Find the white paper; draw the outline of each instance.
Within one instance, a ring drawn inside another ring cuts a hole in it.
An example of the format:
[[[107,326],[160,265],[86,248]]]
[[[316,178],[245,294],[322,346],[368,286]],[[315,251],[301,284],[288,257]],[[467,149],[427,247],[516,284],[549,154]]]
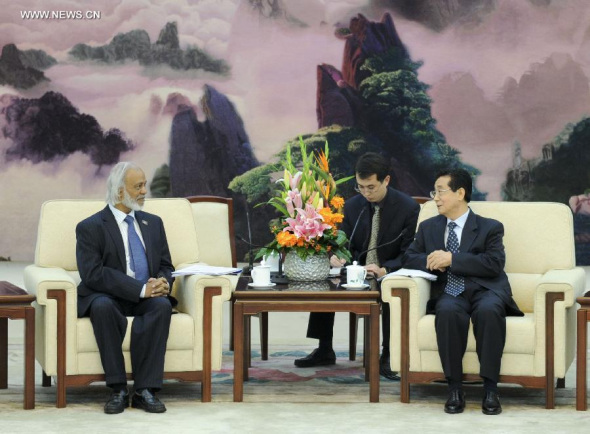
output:
[[[431,281],[436,281],[438,276],[419,270],[402,268],[398,270],[390,273],[384,276],[380,280],[381,280],[388,276],[396,276],[415,277],[419,277],[424,278]]]
[[[172,276],[176,277],[180,276],[197,274],[200,275],[208,275],[212,276],[227,275],[236,275],[241,273],[242,269],[239,268],[225,267],[210,266],[206,264],[202,263],[200,264],[195,264],[185,268],[172,272]]]

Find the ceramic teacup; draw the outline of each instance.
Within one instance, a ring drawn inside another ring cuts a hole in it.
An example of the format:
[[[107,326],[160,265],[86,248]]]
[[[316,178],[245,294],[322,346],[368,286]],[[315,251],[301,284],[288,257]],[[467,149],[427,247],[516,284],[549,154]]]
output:
[[[346,267],[347,271],[347,285],[351,287],[360,287],[364,284],[367,273],[366,269],[364,267],[357,264],[357,261],[354,261],[353,264]]]
[[[251,274],[252,280],[254,285],[259,286],[267,286],[271,283],[270,278],[270,267],[267,265],[260,265],[253,268]]]

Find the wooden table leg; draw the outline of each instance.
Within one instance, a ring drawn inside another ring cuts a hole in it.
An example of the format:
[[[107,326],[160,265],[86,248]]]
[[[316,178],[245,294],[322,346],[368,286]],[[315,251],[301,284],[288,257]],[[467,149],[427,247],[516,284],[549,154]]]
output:
[[[240,303],[235,303],[233,310],[234,343],[234,375],[233,394],[234,402],[243,402],[243,386],[244,364],[248,362],[244,360],[244,323],[245,319],[243,313],[243,305]]]
[[[577,340],[576,391],[576,410],[581,411],[587,411],[587,377],[586,373],[587,365],[587,335],[588,315],[590,311],[583,309],[579,309],[577,312]]]
[[[35,311],[33,307],[27,307],[25,310],[25,351],[24,394],[24,409],[35,409]]]
[[[349,361],[356,361],[356,352],[357,336],[358,330],[357,326],[358,322],[356,313],[350,312],[349,315]]]
[[[244,348],[246,352],[245,361],[245,366],[248,368],[252,366],[251,361],[251,323],[252,317],[249,315],[245,316],[244,329]],[[246,371],[246,375],[243,380],[248,381],[247,374],[247,369]]]
[[[7,346],[8,342],[7,337],[7,318],[0,318],[0,389],[7,389],[7,361],[8,355]]]
[[[379,355],[379,328],[380,308],[379,304],[376,303],[371,305],[369,321],[370,321],[370,342],[369,349],[370,357],[369,361],[370,367],[370,402],[379,402]],[[366,318],[364,323],[368,322]]]
[[[244,336],[243,340],[244,344],[243,349],[244,358],[243,371],[243,381],[249,381],[249,371],[248,371],[251,366],[251,315],[243,315],[244,319]]]
[[[261,312],[259,316],[260,328],[261,353],[261,359],[266,361],[268,358],[268,312]]]

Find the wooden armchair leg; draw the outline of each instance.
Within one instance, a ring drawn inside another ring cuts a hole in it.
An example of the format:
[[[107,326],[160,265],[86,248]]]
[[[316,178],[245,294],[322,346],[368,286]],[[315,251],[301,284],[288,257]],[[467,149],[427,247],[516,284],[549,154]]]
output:
[[[42,372],[42,387],[51,387],[51,377],[46,374],[44,370]]]
[[[349,361],[355,361],[356,359],[357,333],[358,335],[358,315],[354,313],[350,312],[349,315]]]
[[[235,301],[233,297],[232,297],[230,301],[229,309],[230,309],[229,317],[230,321],[230,326],[229,324],[230,329],[229,331],[230,333],[229,350],[234,352],[234,318],[233,320],[234,305]]]

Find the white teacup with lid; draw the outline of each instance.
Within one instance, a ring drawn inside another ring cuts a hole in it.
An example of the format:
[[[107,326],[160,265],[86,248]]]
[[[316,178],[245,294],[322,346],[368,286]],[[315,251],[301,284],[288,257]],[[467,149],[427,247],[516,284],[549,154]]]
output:
[[[364,285],[365,280],[367,273],[366,269],[362,266],[358,265],[357,261],[354,261],[353,264],[346,267],[347,273],[347,285],[350,287],[360,287]]]
[[[251,272],[252,282],[253,280],[253,285],[258,286],[269,286],[271,282],[270,277],[270,266],[266,265],[265,261],[263,260],[260,265],[253,268]]]

